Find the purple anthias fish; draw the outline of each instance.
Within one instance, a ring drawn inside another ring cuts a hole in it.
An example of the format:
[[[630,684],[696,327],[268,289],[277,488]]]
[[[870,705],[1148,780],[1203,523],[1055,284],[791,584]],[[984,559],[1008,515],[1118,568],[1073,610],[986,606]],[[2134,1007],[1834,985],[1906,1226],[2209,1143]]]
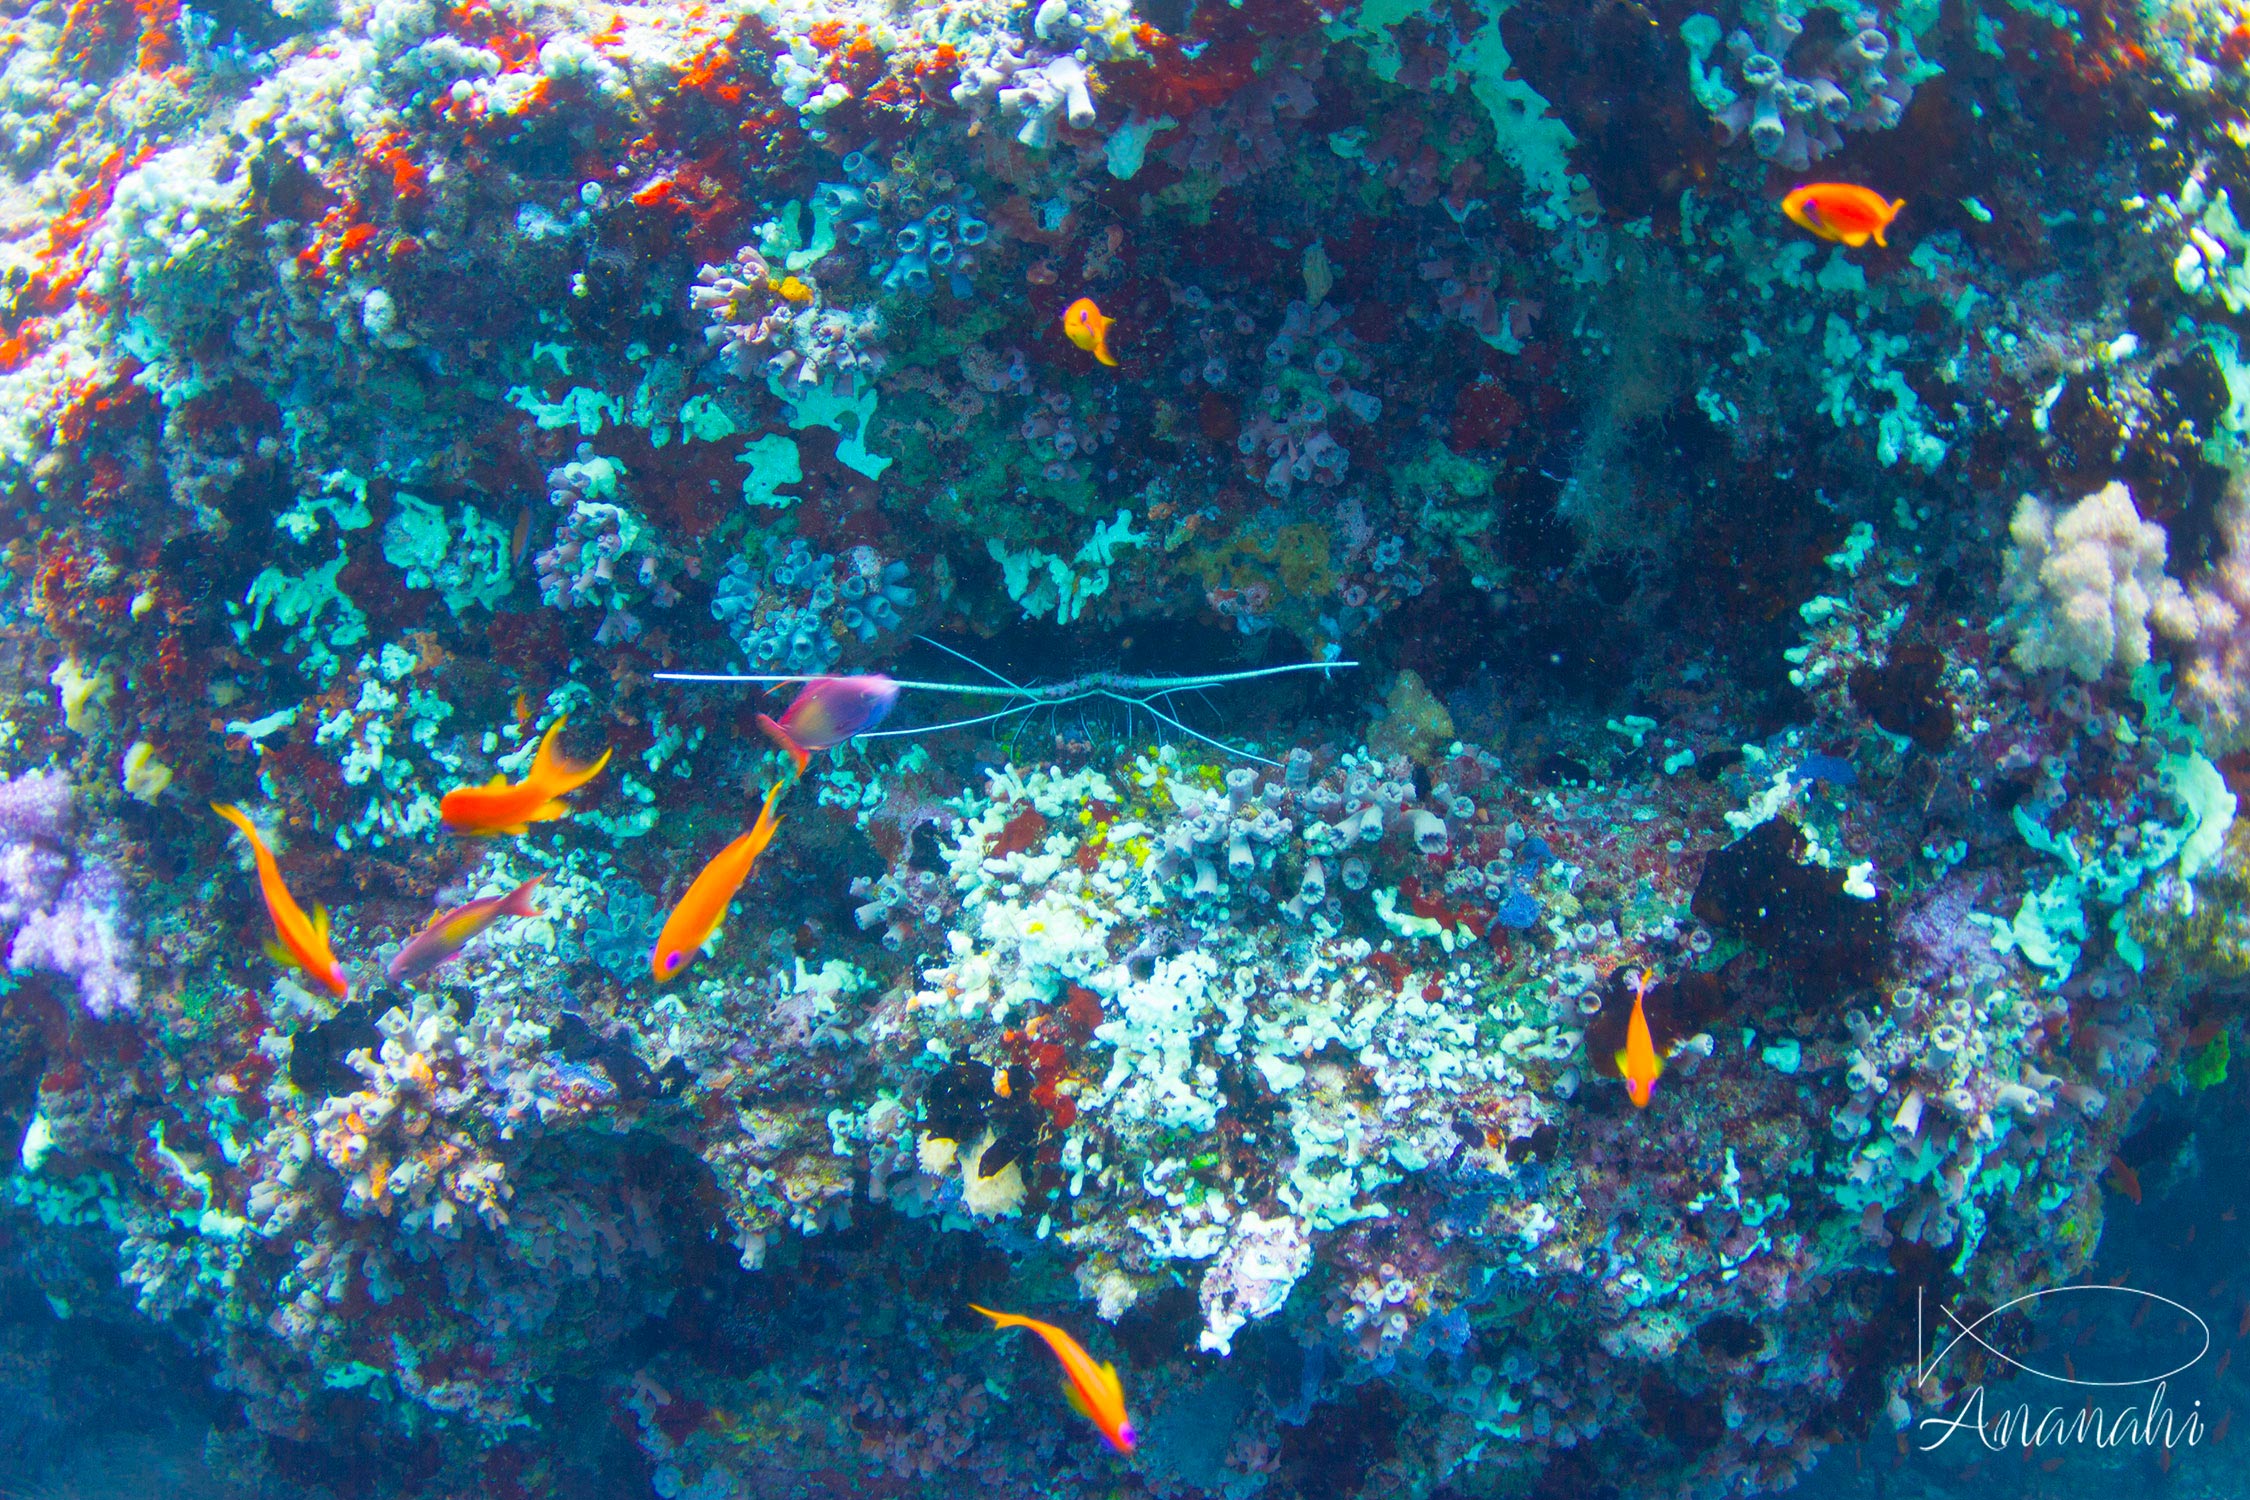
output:
[[[415,978],[457,956],[466,943],[503,916],[528,917],[539,915],[531,900],[531,894],[544,878],[543,874],[531,878],[506,895],[475,900],[433,917],[427,926],[404,944],[385,970],[391,981],[403,981]]]
[[[757,718],[758,726],[789,754],[799,776],[805,771],[812,751],[830,748],[878,726],[894,705],[900,688],[893,680],[881,675],[816,677],[806,682],[778,721],[761,713]]]

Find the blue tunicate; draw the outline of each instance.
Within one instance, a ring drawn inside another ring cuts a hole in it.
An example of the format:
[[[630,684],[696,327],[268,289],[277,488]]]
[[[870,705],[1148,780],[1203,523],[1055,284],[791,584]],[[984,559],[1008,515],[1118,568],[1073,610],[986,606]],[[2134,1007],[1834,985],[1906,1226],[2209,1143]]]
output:
[[[858,189],[848,184],[834,183],[822,183],[817,187],[812,200],[816,210],[825,208],[840,217],[846,210],[865,207],[865,199]]]
[[[824,612],[833,607],[837,601],[837,591],[834,584],[824,580],[816,585],[811,595],[811,606],[815,612]]]
[[[929,265],[941,269],[949,267],[953,264],[957,254],[954,246],[950,240],[939,239],[930,246],[927,257]]]
[[[1849,788],[1856,784],[1856,769],[1850,761],[1831,755],[1816,753],[1806,757],[1796,768],[1793,774],[1795,780],[1807,786],[1825,782],[1839,788]]]
[[[584,939],[588,954],[599,966],[627,979],[644,966],[660,925],[654,902],[644,890],[628,881],[610,886],[604,907],[590,911],[586,919]]]
[[[1543,838],[1535,836],[1526,840],[1518,853],[1519,862],[1525,867],[1528,873],[1535,874],[1554,861],[1555,855],[1550,845]]]
[[[902,254],[893,264],[881,283],[885,290],[894,292],[902,289],[916,293],[927,291],[931,278],[927,264],[923,256],[918,252]]]
[[[903,255],[911,255],[921,251],[926,243],[925,231],[920,224],[909,224],[899,229],[894,236],[894,245]]]
[[[840,618],[843,624],[863,641],[871,640],[877,632],[870,624],[865,614],[856,606],[847,606],[840,612]]]
[[[1500,925],[1515,930],[1527,930],[1537,925],[1541,915],[1541,908],[1537,899],[1529,892],[1519,886],[1512,889],[1507,898],[1498,907],[1493,920]]]
[[[877,240],[882,232],[880,222],[872,217],[855,219],[846,225],[846,234],[848,243],[856,247],[866,246]]]
[[[867,581],[857,573],[844,579],[838,588],[843,599],[856,600],[864,597],[868,588]]]
[[[989,227],[980,219],[964,214],[956,227],[956,236],[963,244],[973,247],[983,244],[989,236]]]
[[[965,301],[971,298],[973,291],[973,286],[968,277],[956,269],[949,276],[949,287],[955,297]]]

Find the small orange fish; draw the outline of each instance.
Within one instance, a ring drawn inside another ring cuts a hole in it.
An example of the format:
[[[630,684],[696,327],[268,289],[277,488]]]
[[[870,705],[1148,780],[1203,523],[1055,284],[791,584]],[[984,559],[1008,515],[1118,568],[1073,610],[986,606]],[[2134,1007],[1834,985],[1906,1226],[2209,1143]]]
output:
[[[651,974],[659,984],[671,980],[686,967],[724,917],[728,906],[777,830],[774,806],[791,782],[785,777],[770,788],[759,816],[752,828],[729,843],[705,865],[668,917],[650,954]]]
[[[1138,1436],[1126,1413],[1120,1380],[1113,1363],[1097,1363],[1069,1333],[1051,1324],[1017,1314],[996,1312],[970,1303],[971,1309],[993,1320],[997,1329],[1026,1328],[1043,1337],[1065,1371],[1065,1395],[1072,1408],[1095,1423],[1106,1440],[1119,1452],[1132,1453]]]
[[[1905,206],[1905,199],[1888,200],[1871,190],[1854,184],[1817,183],[1800,186],[1784,197],[1782,211],[1797,225],[1818,236],[1857,249],[1872,239],[1876,245],[1887,247],[1885,234],[1892,221]]]
[[[1116,367],[1119,363],[1110,353],[1107,342],[1107,334],[1115,320],[1103,314],[1096,303],[1089,297],[1080,297],[1067,307],[1062,318],[1065,334],[1075,346],[1093,354],[1097,361],[1106,366]]]
[[[2110,1169],[2110,1174],[2115,1187],[2136,1205],[2142,1203],[2142,1189],[2136,1171],[2121,1158],[2113,1158]]]
[[[1652,1035],[1645,1015],[1644,1002],[1653,982],[1649,972],[1643,969],[1630,984],[1635,1001],[1627,1029],[1626,1046],[1615,1054],[1615,1061],[1633,1105],[1645,1109],[1652,1100],[1654,1086],[1663,1071],[1663,1061],[1655,1052]]]
[[[340,1000],[349,998],[350,985],[329,944],[329,917],[324,906],[316,905],[309,920],[286,888],[272,854],[247,816],[233,804],[213,804],[211,809],[245,835],[251,844],[261,890],[279,941],[268,939],[264,950],[278,963],[302,970]]]
[[[524,833],[530,823],[567,817],[572,809],[559,799],[590,781],[603,770],[612,753],[608,748],[590,766],[567,762],[554,750],[554,742],[567,723],[567,716],[558,719],[542,738],[529,775],[512,785],[498,775],[481,787],[458,787],[446,793],[440,803],[441,820],[454,832],[474,836]]]
[[[527,505],[519,508],[511,535],[510,550],[510,570],[520,566],[529,549],[533,513]]]

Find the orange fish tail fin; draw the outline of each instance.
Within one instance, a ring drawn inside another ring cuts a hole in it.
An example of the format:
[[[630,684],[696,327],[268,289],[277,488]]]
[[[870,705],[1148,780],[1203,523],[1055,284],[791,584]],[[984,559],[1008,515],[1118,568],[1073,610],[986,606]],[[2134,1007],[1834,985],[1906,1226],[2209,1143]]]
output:
[[[239,807],[232,804],[211,803],[211,807],[213,812],[232,825],[250,839],[254,845],[260,842],[255,826]]]
[[[546,876],[542,873],[535,875],[520,885],[505,898],[498,909],[499,914],[523,918],[533,917],[539,914],[531,899],[533,892],[542,882]]]
[[[972,1310],[993,1320],[995,1327],[1001,1329],[1031,1326],[1031,1320],[1023,1315],[999,1312],[974,1304],[968,1304]]]
[[[796,742],[781,724],[766,714],[756,715],[756,724],[791,758],[796,776],[801,778],[809,765],[810,752]]]
[[[776,782],[766,795],[760,814],[751,831],[752,849],[753,856],[762,853],[771,841],[778,828],[778,822],[775,811],[779,798],[791,783],[787,779]]]
[[[555,722],[542,737],[528,779],[551,789],[551,795],[558,795],[574,790],[590,781],[604,769],[614,750],[607,747],[595,761],[585,764],[569,761],[555,748],[557,739],[569,720],[565,714]]]

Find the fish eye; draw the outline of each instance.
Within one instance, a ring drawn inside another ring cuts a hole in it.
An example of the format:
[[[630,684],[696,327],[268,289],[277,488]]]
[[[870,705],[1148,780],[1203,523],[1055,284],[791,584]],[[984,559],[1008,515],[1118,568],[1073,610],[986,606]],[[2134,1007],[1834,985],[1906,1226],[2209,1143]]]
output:
[[[663,962],[667,970],[677,968],[681,961],[681,955],[676,951],[665,955]]]

